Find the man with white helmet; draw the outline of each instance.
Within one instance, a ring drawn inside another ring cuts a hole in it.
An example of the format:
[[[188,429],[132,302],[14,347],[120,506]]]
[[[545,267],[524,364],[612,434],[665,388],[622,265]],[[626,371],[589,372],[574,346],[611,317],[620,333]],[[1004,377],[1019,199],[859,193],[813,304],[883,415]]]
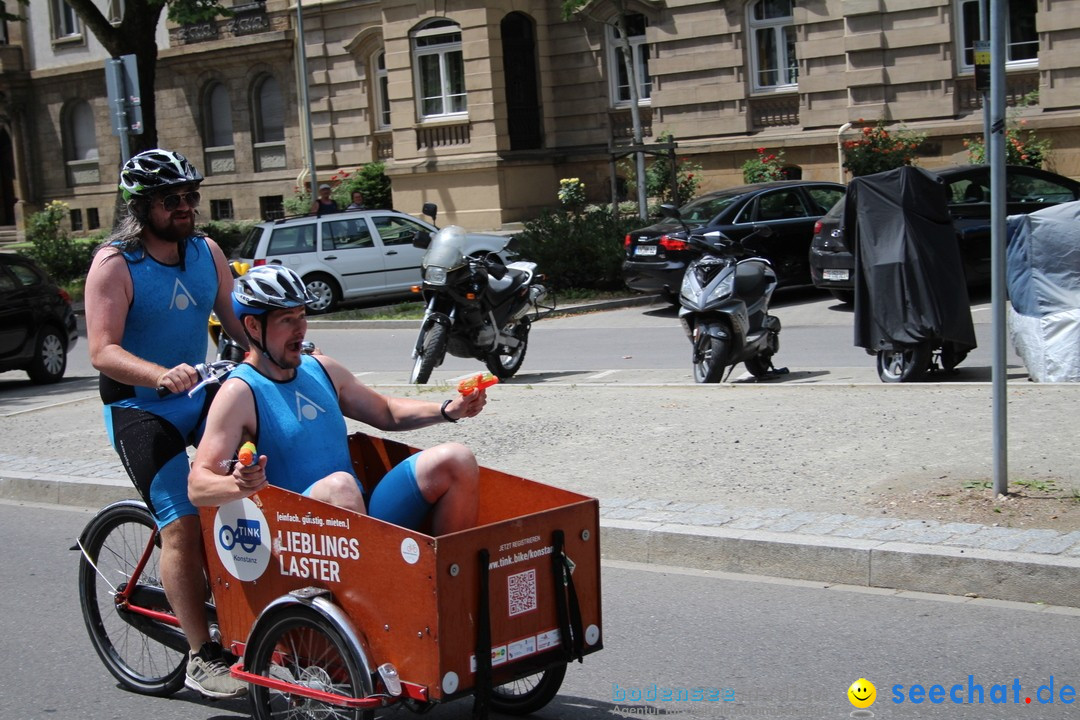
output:
[[[246,692],[246,685],[231,677],[220,646],[211,641],[205,609],[205,579],[199,516],[187,497],[188,446],[196,443],[211,395],[201,393],[189,399],[186,392],[200,380],[194,366],[206,359],[208,317],[214,309],[229,335],[245,345],[242,327],[233,313],[230,295],[232,276],[220,246],[194,229],[203,176],[179,153],[156,149],[137,154],[124,164],[119,181],[129,211],[95,255],[85,283],[85,307],[90,359],[99,372],[107,432],[123,464],[156,519],[162,538],[160,566],[163,587],[190,646],[186,685],[212,698],[236,697]],[[159,386],[170,392],[165,398],[158,395]]]
[[[307,355],[301,351],[307,327],[305,305],[314,300],[294,271],[275,265],[257,267],[236,280],[233,298],[236,315],[241,319],[252,349],[244,363],[236,368],[218,392],[207,419],[205,439],[197,451],[189,479],[189,496],[196,506],[216,506],[250,495],[269,483],[415,530],[427,526],[435,536],[473,526],[477,518],[478,465],[471,451],[460,443],[444,443],[409,457],[385,475],[368,498],[354,473],[348,449],[345,416],[383,430],[408,430],[477,415],[487,401],[483,389],[439,403],[380,395],[359,381],[344,366],[326,355]],[[255,443],[261,455],[253,467],[229,462],[247,440]]]

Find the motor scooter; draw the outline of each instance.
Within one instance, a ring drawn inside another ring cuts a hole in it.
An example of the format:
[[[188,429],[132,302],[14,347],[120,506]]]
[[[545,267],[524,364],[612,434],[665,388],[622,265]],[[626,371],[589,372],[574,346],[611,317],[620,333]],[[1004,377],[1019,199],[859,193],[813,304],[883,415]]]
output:
[[[684,275],[679,298],[680,305],[679,318],[692,345],[692,362],[695,381],[701,383],[719,383],[725,373],[741,362],[754,377],[759,379],[787,373],[787,368],[775,369],[772,359],[779,348],[780,320],[768,312],[769,301],[777,285],[777,276],[768,260],[754,254],[744,243],[756,237],[770,237],[772,229],[762,224],[741,241],[734,241],[718,231],[695,235],[685,224],[676,205],[661,205],[662,214],[683,223],[690,244],[703,252],[702,256],[689,264]]]

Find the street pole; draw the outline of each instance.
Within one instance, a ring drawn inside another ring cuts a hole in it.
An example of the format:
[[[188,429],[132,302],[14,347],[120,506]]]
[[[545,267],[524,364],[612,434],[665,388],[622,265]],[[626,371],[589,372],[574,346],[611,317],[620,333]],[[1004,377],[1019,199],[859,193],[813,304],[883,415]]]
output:
[[[843,160],[842,143],[841,139],[843,134],[852,127],[851,122],[846,122],[838,129],[837,134],[838,173],[838,182],[843,185],[844,181],[844,173]]]
[[[308,75],[302,7],[302,0],[297,0],[297,48],[299,64],[298,71],[298,86],[300,98],[300,107],[302,126],[305,132],[305,142],[312,202],[317,196],[317,189],[316,162],[315,158],[308,88]]]
[[[1006,230],[1005,120],[1005,34],[1007,30],[1004,2],[992,2],[990,11],[991,73],[990,111],[991,117],[990,134],[986,142],[991,168],[992,328],[993,444],[993,489],[995,496],[1008,494],[1007,445],[1006,346],[1005,280],[1006,276],[1005,236]]]

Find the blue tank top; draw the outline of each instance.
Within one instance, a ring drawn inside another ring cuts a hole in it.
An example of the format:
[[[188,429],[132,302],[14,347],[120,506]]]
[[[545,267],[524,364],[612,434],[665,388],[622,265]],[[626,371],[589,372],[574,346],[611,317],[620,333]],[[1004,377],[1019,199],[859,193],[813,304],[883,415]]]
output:
[[[207,346],[207,324],[218,290],[218,275],[212,254],[205,238],[200,236],[187,238],[184,251],[185,267],[160,263],[141,249],[123,253],[132,280],[133,296],[127,315],[121,347],[137,356],[169,368],[185,363],[194,365],[205,361]],[[107,403],[134,397],[137,401],[124,403],[138,407],[159,400],[155,388],[128,386],[102,377],[102,397]]]
[[[314,357],[302,356],[301,363],[293,380],[277,382],[261,374],[251,365],[241,364],[230,374],[230,378],[238,378],[248,384],[254,395],[257,421],[256,444],[259,454],[267,456],[266,476],[269,483],[301,494],[314,482],[334,472],[343,471],[355,474],[348,449],[346,423],[339,408],[337,393],[332,381],[320,363]]]

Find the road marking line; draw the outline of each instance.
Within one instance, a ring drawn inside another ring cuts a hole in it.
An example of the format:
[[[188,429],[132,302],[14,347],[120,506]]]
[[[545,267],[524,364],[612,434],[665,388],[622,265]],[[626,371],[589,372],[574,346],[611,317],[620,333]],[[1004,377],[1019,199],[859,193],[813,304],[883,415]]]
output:
[[[0,414],[0,417],[12,417],[23,414],[52,408],[84,401],[95,397],[93,394],[47,405],[40,405],[8,413]]]
[[[621,370],[615,369],[611,369],[599,373],[585,378],[584,381],[593,381],[601,379],[616,373]]]

